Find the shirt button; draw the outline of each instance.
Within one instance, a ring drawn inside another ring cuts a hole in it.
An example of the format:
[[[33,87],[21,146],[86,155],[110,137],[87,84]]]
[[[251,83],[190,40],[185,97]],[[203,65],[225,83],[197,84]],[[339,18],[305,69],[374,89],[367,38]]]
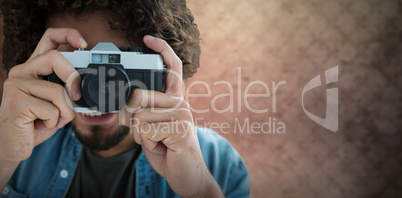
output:
[[[68,176],[68,171],[64,169],[62,171],[61,169],[60,176],[62,178],[67,178]]]
[[[3,195],[7,195],[9,192],[9,188],[7,187],[6,186],[2,192]]]

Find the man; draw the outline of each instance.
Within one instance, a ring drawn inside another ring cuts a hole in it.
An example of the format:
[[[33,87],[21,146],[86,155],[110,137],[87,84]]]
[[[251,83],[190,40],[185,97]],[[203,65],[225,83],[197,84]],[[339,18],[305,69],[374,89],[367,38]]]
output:
[[[116,1],[43,1],[24,1],[2,0],[1,7],[4,17],[4,63],[10,77],[5,81],[3,99],[0,111],[0,188],[4,188],[2,196],[59,197],[171,197],[245,197],[249,196],[249,177],[245,165],[237,153],[226,140],[207,129],[195,128],[189,107],[182,97],[182,75],[185,79],[195,73],[199,59],[199,34],[190,12],[186,7],[185,1],[148,0]],[[72,100],[79,100],[82,96],[77,70],[58,52],[84,48],[90,49],[100,42],[111,42],[123,50],[131,46],[141,46],[148,52],[160,53],[167,68],[164,93],[137,89],[133,91],[121,113],[96,115],[74,113],[70,99],[66,100],[66,92],[63,86],[43,79],[54,72],[66,85],[67,91]]]

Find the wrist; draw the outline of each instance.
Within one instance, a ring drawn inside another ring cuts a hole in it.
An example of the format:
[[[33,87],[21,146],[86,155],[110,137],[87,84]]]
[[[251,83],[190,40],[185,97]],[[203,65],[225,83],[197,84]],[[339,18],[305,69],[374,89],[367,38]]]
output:
[[[0,160],[0,190],[2,191],[15,171],[19,164],[19,162],[16,163],[4,162],[4,164],[2,160]]]
[[[9,171],[14,172],[14,170],[18,167],[19,163],[20,162],[9,162],[2,160],[0,160],[0,174],[9,172],[11,172]]]
[[[219,198],[224,198],[223,192],[222,191],[220,187],[215,180],[211,174],[210,173],[210,178],[208,183],[207,184],[207,191],[204,193],[206,193],[204,197]]]
[[[2,171],[8,169],[17,167],[22,160],[21,161],[14,157],[18,155],[10,155],[13,156],[15,156],[13,157],[10,157],[10,156],[3,153],[0,153],[0,171]]]
[[[219,198],[224,197],[224,196],[220,188],[220,187],[215,180],[208,170],[206,170],[204,175],[204,179],[201,185],[200,186],[199,191],[194,194],[190,196],[184,196],[182,197],[195,198],[202,198],[206,197],[211,198]]]

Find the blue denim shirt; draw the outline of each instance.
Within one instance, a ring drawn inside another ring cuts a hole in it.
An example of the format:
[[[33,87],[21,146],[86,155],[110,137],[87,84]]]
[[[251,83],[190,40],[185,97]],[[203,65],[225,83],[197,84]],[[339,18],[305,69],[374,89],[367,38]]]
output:
[[[70,127],[66,126],[58,131],[55,135],[35,148],[29,159],[22,161],[3,191],[1,197],[19,198],[26,197],[34,198],[57,197],[65,197],[73,178],[80,156],[82,147],[79,141],[75,137]],[[250,183],[248,171],[243,161],[235,149],[223,138],[211,130],[204,128],[197,128],[197,133],[202,153],[207,166],[215,179],[221,188],[226,197],[249,197],[250,189]],[[142,152],[136,163],[136,197],[180,197],[172,191],[165,179],[155,172]]]

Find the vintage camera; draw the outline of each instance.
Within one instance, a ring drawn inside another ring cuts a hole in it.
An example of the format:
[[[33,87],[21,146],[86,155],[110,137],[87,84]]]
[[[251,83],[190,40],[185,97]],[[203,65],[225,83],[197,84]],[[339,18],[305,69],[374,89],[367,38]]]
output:
[[[104,43],[100,42],[90,51],[81,49],[70,52],[60,52],[76,69],[81,77],[81,88],[82,96],[80,100],[76,101],[72,101],[76,112],[83,113],[114,113],[119,111],[130,95],[133,89],[139,88],[140,89],[162,91],[162,80],[164,68],[162,57],[157,54],[142,54],[140,47],[131,47],[126,51],[121,51],[112,43]],[[65,85],[54,73],[47,77],[49,81]]]

